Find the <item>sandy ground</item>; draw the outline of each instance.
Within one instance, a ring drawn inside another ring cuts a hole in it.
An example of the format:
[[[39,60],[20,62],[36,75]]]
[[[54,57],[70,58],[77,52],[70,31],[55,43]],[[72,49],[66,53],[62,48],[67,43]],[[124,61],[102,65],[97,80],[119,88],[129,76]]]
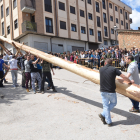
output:
[[[21,86],[15,89],[12,86],[11,76],[9,72],[7,78],[9,83],[5,85],[5,88],[0,88],[0,94],[5,95],[4,99],[0,99],[0,140],[117,140],[115,139],[124,140],[140,140],[140,114],[130,113],[128,111],[132,106],[128,98],[118,94],[118,104],[112,112],[112,120],[114,124],[113,127],[108,127],[107,125],[103,125],[101,121],[97,115],[102,112],[102,102],[99,90],[99,86],[85,79],[67,71],[62,69],[63,70],[55,70],[55,74],[53,77],[54,84],[58,92],[56,93],[48,91],[44,94],[33,94],[32,92],[28,93]],[[18,83],[21,84],[21,75],[19,71],[18,78]]]

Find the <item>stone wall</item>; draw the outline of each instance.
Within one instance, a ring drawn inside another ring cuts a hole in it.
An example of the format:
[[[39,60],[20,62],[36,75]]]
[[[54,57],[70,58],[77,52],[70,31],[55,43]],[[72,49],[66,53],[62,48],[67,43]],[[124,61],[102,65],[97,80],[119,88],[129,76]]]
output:
[[[131,49],[132,47],[139,48],[140,48],[140,31],[138,30],[118,30],[118,37],[119,43],[119,47],[125,49],[123,48]]]

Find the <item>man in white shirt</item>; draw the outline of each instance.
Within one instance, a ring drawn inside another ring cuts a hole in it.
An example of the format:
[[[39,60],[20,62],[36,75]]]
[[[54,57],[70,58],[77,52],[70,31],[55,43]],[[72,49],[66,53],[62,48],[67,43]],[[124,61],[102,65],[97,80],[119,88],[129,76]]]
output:
[[[128,73],[127,76],[132,82],[138,85],[140,84],[139,74],[137,62],[135,61],[133,56],[131,55],[129,55],[126,59],[127,64],[129,64],[127,72]],[[128,110],[131,112],[139,113],[139,102],[136,101],[132,99],[130,99],[132,103],[133,106],[132,109]]]
[[[18,60],[17,62],[15,55],[13,55],[12,59],[9,61],[10,67],[12,78],[13,83],[13,87],[16,87],[17,85],[17,74],[18,68],[17,64]]]

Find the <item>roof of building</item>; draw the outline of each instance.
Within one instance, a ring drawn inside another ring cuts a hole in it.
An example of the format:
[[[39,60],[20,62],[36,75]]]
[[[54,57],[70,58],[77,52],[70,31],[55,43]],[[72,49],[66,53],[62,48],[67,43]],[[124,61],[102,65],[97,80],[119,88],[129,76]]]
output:
[[[134,33],[140,33],[140,30],[130,30],[122,29],[118,29],[117,32],[120,33],[131,33],[129,32]]]

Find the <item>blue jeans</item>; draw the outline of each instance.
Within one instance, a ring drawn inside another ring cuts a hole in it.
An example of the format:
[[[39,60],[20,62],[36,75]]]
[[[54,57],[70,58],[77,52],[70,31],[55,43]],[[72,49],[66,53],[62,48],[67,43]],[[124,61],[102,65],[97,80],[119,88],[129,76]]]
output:
[[[139,110],[139,102],[136,101],[132,99],[130,99],[134,108],[138,110]]]
[[[46,82],[48,83],[48,87],[50,87],[50,82],[48,78],[46,78]]]
[[[110,111],[116,106],[117,102],[117,98],[116,93],[113,93],[101,92],[101,94],[103,105],[103,112],[101,113],[104,118],[105,116],[106,123],[108,124],[112,123],[111,118]]]
[[[17,83],[17,70],[11,70],[12,80],[13,82],[13,86],[16,87]]]

